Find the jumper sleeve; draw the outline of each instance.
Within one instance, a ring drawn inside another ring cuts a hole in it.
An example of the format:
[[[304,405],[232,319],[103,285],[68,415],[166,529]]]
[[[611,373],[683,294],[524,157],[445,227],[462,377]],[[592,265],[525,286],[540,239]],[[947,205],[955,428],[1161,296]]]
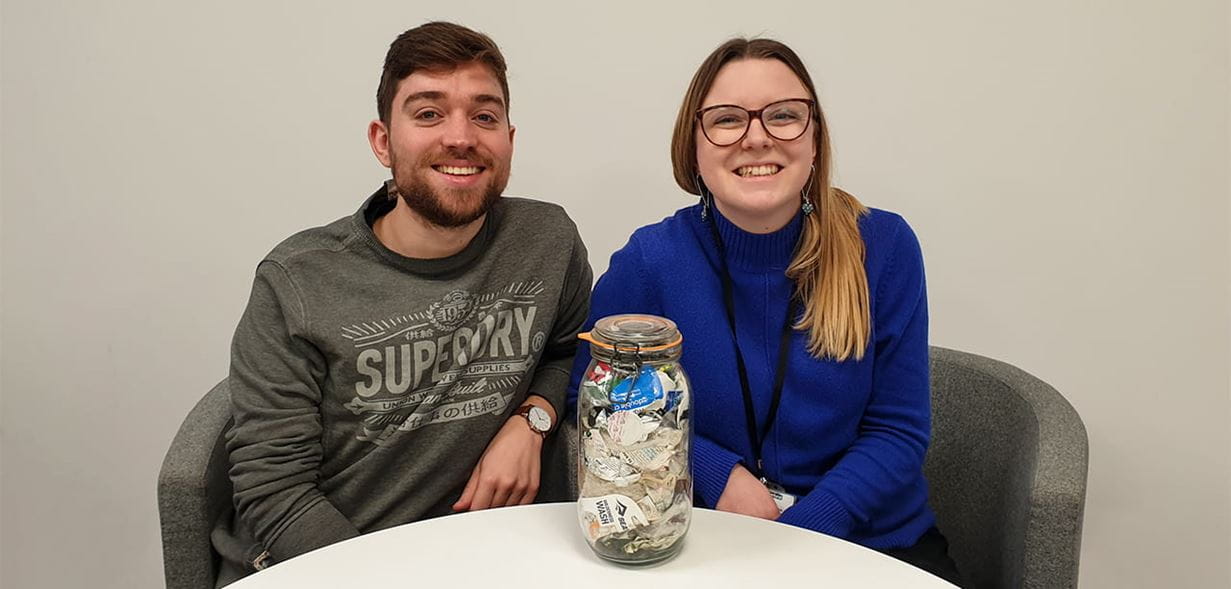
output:
[[[592,273],[588,260],[588,254],[579,234],[574,227],[571,258],[562,289],[556,317],[547,346],[533,375],[529,391],[548,400],[554,408],[557,416],[565,416],[566,394],[575,394],[575,389],[569,388],[570,372],[578,346],[577,337],[589,313]]]
[[[647,278],[647,264],[635,234],[629,243],[612,255],[607,271],[600,277],[592,294],[590,316],[583,330],[591,330],[597,320],[610,315],[625,313],[640,313],[663,314],[658,284]],[[715,505],[725,487],[731,471],[742,460],[739,455],[698,434],[694,431],[692,439],[693,444],[694,489],[704,503],[710,506]],[[591,359],[589,345],[582,345],[576,356],[568,390],[568,416],[575,419],[577,390]]]
[[[693,436],[693,461],[694,491],[700,498],[703,506],[714,508],[725,489],[731,473],[737,464],[743,463],[743,458],[738,454],[727,449],[716,442],[694,431]]]
[[[855,441],[829,472],[825,474],[811,492],[782,514],[779,521],[842,537],[848,535],[855,525],[866,523],[879,507],[895,500],[906,487],[916,480],[923,463],[930,435],[930,409],[927,302],[922,255],[917,238],[903,220],[891,235],[892,250],[875,294],[872,343],[868,352],[874,354],[871,396],[863,415]]]
[[[321,386],[326,367],[322,353],[305,338],[305,313],[297,288],[280,265],[267,260],[258,267],[249,303],[237,328],[232,345],[229,385],[235,422],[227,440],[237,516],[276,562],[358,535],[359,531],[318,489],[322,457]]]

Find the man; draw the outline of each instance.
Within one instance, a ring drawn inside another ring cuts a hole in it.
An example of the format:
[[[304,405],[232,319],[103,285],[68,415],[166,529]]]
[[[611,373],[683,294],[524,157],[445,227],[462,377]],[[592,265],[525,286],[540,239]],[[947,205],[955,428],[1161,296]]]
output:
[[[224,558],[221,583],[305,552],[367,532],[448,513],[532,502],[538,489],[541,446],[560,416],[577,334],[587,314],[592,276],[577,228],[558,205],[501,196],[509,176],[514,134],[508,115],[509,98],[504,58],[489,37],[457,25],[436,21],[402,33],[389,48],[377,96],[379,119],[370,123],[368,135],[374,154],[393,176],[351,216],[295,235],[278,246],[258,265],[251,300],[235,333],[229,382],[235,423],[227,438],[237,513],[214,532],[215,545]]]

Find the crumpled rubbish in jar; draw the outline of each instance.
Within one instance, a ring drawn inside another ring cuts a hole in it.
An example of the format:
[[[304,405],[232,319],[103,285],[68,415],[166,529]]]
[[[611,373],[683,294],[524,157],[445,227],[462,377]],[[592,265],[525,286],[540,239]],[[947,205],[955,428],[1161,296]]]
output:
[[[691,484],[687,472],[687,439],[683,431],[687,426],[687,381],[673,370],[643,366],[633,375],[599,362],[580,387],[589,400],[590,413],[581,416],[582,438],[582,458],[586,468],[581,484],[583,527],[592,541],[604,541],[618,552],[631,555],[641,550],[660,550],[670,546],[687,528],[687,511],[691,506]],[[603,510],[607,507],[625,510],[629,515],[617,526]]]

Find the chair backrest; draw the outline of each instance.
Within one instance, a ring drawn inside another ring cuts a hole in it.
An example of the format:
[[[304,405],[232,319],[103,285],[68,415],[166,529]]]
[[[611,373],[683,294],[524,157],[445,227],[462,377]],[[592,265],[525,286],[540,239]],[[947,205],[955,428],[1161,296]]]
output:
[[[940,528],[950,542],[950,552],[970,587],[1062,588],[1076,586],[1087,471],[1088,451],[1086,430],[1075,410],[1053,387],[1013,366],[973,354],[935,347],[931,349],[933,423],[931,444],[925,465],[931,500]]]
[[[231,420],[230,397],[225,379],[206,394],[184,420],[167,453],[159,473],[158,498],[163,547],[164,572],[167,589],[214,589],[219,558],[211,545],[210,535],[219,516],[231,507],[233,493],[228,473],[229,463],[223,435]]]

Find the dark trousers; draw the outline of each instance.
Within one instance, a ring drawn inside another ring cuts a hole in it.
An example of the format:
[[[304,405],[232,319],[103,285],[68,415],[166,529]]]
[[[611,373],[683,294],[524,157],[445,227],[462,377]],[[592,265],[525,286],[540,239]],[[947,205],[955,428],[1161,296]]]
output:
[[[936,527],[932,527],[912,546],[904,548],[880,550],[885,554],[907,563],[943,579],[959,587],[964,587],[964,583],[954,561],[950,557],[948,553],[948,543],[946,539]]]

